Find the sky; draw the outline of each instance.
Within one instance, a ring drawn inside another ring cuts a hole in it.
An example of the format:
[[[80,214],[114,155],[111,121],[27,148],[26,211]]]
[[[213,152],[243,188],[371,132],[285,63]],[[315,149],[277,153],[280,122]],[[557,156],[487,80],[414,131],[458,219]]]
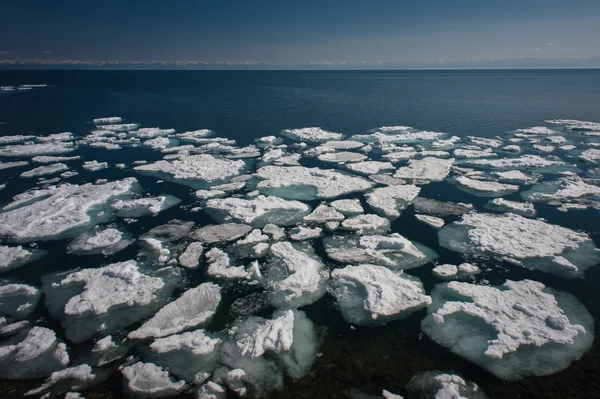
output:
[[[90,66],[163,65],[168,67],[279,68],[402,68],[486,67],[587,66],[600,67],[600,0],[509,0],[499,1],[477,0],[375,0],[371,1],[337,0],[272,1],[130,0],[27,1],[5,0],[0,3],[0,65],[56,65]]]

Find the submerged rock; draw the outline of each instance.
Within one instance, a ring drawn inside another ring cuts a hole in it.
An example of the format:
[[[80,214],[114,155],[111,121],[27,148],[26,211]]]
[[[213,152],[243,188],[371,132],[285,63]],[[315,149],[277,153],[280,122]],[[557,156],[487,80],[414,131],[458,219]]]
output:
[[[342,269],[336,269],[331,273],[332,280],[330,292],[336,297],[338,305],[346,321],[353,324],[364,325],[378,325],[406,317],[411,313],[426,307],[431,303],[430,297],[426,295],[420,281],[416,279],[403,274],[400,270],[395,272],[382,266],[364,264],[356,266],[348,266]]]
[[[502,286],[494,287],[455,282],[437,285],[432,292],[433,303],[428,310],[428,315],[422,322],[422,330],[435,341],[486,369],[499,378],[510,380],[516,380],[529,375],[549,375],[568,367],[571,362],[580,358],[591,346],[593,339],[593,319],[582,304],[570,294],[547,288],[541,283],[529,280],[509,281]]]
[[[534,220],[510,213],[501,215],[484,213],[472,213],[463,216],[461,220],[445,226],[438,234],[440,246],[467,254],[488,254],[493,256],[510,258],[516,263],[528,268],[537,269],[566,277],[580,276],[586,268],[597,264],[600,260],[600,254],[595,249],[595,245],[587,234],[574,231],[565,227],[549,224],[540,220]]]

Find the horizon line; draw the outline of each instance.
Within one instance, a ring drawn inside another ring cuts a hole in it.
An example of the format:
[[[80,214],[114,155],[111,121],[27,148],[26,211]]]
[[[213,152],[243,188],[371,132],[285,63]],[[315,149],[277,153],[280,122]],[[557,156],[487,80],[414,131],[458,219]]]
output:
[[[600,69],[600,66],[567,66],[545,67],[541,66],[521,67],[446,67],[442,68],[438,67],[410,67],[404,68],[400,67],[380,68],[245,68],[241,67],[221,68],[200,68],[168,67],[137,66],[135,67],[98,67],[100,66],[93,67],[73,66],[69,67],[64,65],[53,67],[48,65],[40,66],[33,65],[16,67],[13,65],[6,67],[0,65],[0,70],[9,71],[38,70],[42,70],[46,71],[51,70],[55,71],[60,70],[64,71],[77,70],[146,70],[169,71],[418,71],[435,70],[439,71],[450,70],[574,70],[593,70]]]

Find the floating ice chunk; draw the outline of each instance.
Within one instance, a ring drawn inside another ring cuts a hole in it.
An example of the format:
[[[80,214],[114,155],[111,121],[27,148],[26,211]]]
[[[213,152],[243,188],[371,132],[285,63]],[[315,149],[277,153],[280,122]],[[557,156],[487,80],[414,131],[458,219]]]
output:
[[[222,340],[218,338],[211,338],[202,328],[194,331],[173,335],[163,338],[156,339],[149,347],[149,358],[156,364],[163,367],[176,376],[191,382],[201,381],[204,375],[210,375],[214,370],[219,358],[219,350]]]
[[[158,226],[152,229],[142,236],[142,238],[150,237],[151,238],[155,238],[160,241],[165,242],[171,242],[176,241],[189,235],[191,231],[194,226],[194,222],[190,221],[184,221],[175,219],[170,221],[166,224]]]
[[[458,158],[484,158],[497,156],[497,154],[492,151],[490,147],[484,150],[468,149],[460,148],[455,150],[454,151],[454,156]]]
[[[113,228],[99,229],[84,233],[69,243],[67,247],[67,252],[79,255],[94,255],[101,254],[105,256],[111,255],[122,250],[128,246],[134,241],[130,234],[125,233]]]
[[[502,147],[502,150],[506,152],[517,153],[518,153],[521,151],[521,147],[518,145],[514,145],[508,145],[504,147]]]
[[[128,200],[118,200],[111,204],[111,207],[117,216],[124,217],[136,218],[148,215],[156,216],[160,212],[180,203],[180,199],[171,195],[163,195],[161,196]]]
[[[426,181],[433,182],[444,180],[449,173],[451,168],[455,161],[455,158],[447,159],[442,159],[429,157],[418,160],[410,160],[408,166],[399,168],[394,175],[394,177],[405,179]]]
[[[262,193],[289,199],[315,199],[334,198],[346,194],[364,191],[372,187],[372,183],[360,177],[350,175],[343,172],[298,166],[285,167],[279,166],[267,166],[257,170],[257,176],[262,180],[257,185],[257,189]]]
[[[5,145],[3,144],[8,144],[21,142],[29,140],[35,139],[36,136],[30,135],[13,135],[11,136],[0,136],[0,144]]]
[[[51,142],[49,143],[15,145],[0,147],[0,156],[13,157],[22,157],[42,155],[48,155],[66,153],[70,152],[76,149],[72,143],[58,142]]]
[[[263,229],[262,228],[263,233],[270,235],[274,241],[278,241],[284,237],[285,235],[285,231],[284,229],[273,224],[268,224],[266,225],[265,225]]]
[[[343,134],[326,131],[319,127],[306,127],[308,128],[290,129],[282,130],[281,133],[282,135],[294,140],[300,141],[317,142],[323,142],[331,140],[339,140],[343,138]]]
[[[105,334],[110,334],[152,314],[169,298],[180,276],[179,269],[165,268],[156,272],[157,277],[141,274],[135,261],[126,261],[95,269],[83,269],[79,271],[52,274],[42,277],[43,289],[46,299],[46,303],[52,316],[60,319],[68,338],[75,343],[83,342],[93,337],[101,331]]]
[[[555,181],[543,182],[534,186],[529,190],[522,193],[522,197],[527,200],[536,202],[555,201],[565,201],[585,197],[600,197],[600,186],[589,184],[584,180],[577,177],[565,177]]]
[[[136,123],[131,123],[127,124],[109,124],[98,126],[96,127],[100,130],[102,130],[114,132],[124,132],[131,131],[137,129],[139,125]]]
[[[328,141],[322,144],[323,147],[332,148],[337,150],[340,149],[355,149],[363,147],[365,144],[361,142],[355,141],[346,140],[344,141]]]
[[[170,377],[169,373],[161,368],[152,363],[145,363],[139,362],[122,369],[122,373],[124,378],[124,387],[127,393],[134,396],[138,396],[148,398],[153,398],[173,396],[177,396],[188,387],[184,381],[173,381]]]
[[[416,245],[397,233],[394,233],[388,236],[374,235],[357,237],[355,236],[336,236],[324,238],[324,247],[327,254],[331,259],[341,263],[350,263],[361,264],[361,263],[382,265],[394,269],[407,269],[420,266],[436,258],[437,254],[428,248],[418,244]]]
[[[227,194],[225,191],[221,190],[198,190],[195,192],[195,196],[199,199],[204,200],[214,198],[222,197],[226,195]]]
[[[271,321],[258,317],[250,317],[236,324],[233,328],[231,334],[231,339],[225,342],[222,352],[222,362],[232,370],[237,371],[236,390],[243,387],[247,387],[247,394],[252,397],[263,397],[270,391],[283,388],[283,366],[292,379],[300,378],[308,372],[316,356],[318,341],[313,323],[306,316],[302,311],[277,311]],[[227,379],[230,383],[233,376],[229,375]]]
[[[40,258],[46,254],[46,251],[36,249],[34,250],[25,249],[21,246],[13,247],[0,245],[0,273],[4,272],[11,269],[25,265]]]
[[[468,136],[467,139],[470,142],[476,145],[494,148],[498,148],[502,146],[502,142],[501,140],[485,138],[481,137],[472,136]]]
[[[277,159],[283,156],[284,155],[284,151],[280,148],[276,148],[265,152],[263,156],[262,157],[262,161],[268,163],[272,162]]]
[[[591,148],[593,149],[588,149],[584,151],[580,154],[579,159],[584,162],[594,163],[598,163],[599,160],[600,162],[600,149],[599,149]]]
[[[25,172],[21,173],[21,177],[27,178],[43,176],[51,175],[56,173],[61,172],[68,170],[68,165],[61,163],[52,164],[45,166],[41,166]]]
[[[386,218],[393,220],[399,217],[402,210],[406,209],[416,197],[417,197],[421,190],[419,187],[412,185],[398,185],[396,186],[391,186],[374,189],[372,192],[365,194],[367,202],[373,209]]]
[[[441,158],[450,157],[450,153],[446,151],[432,150],[422,150],[419,154],[423,157],[439,157]]]
[[[261,230],[259,229],[254,229],[253,231],[244,238],[239,240],[234,244],[237,246],[247,245],[251,245],[263,242],[269,241],[269,236],[262,234]]]
[[[381,144],[390,143],[403,143],[438,140],[447,134],[439,132],[423,131],[413,132],[406,130],[382,130],[380,127],[379,131],[371,134],[355,135],[350,138],[360,141],[377,143]],[[399,134],[393,134],[397,132]]]
[[[408,392],[416,395],[421,398],[444,399],[488,399],[488,397],[475,383],[466,381],[458,375],[444,373],[440,371],[430,371],[419,373],[412,377],[407,387]]]
[[[279,138],[275,136],[266,136],[256,139],[255,141],[258,146],[262,148],[268,147],[280,144],[283,142],[283,139]]]
[[[219,182],[242,173],[246,165],[243,160],[229,160],[215,157],[208,154],[200,154],[196,155],[190,155],[167,161],[161,160],[154,163],[137,166],[133,169],[139,172],[147,173],[179,183],[186,184],[199,189],[202,184]]]
[[[31,390],[24,394],[27,396],[46,397],[53,397],[67,392],[73,390],[82,390],[87,388],[100,382],[109,376],[106,372],[97,374],[93,372],[92,368],[88,364],[83,364],[62,370],[53,372],[39,388]]]
[[[558,158],[549,157],[545,158],[537,155],[526,154],[519,157],[495,159],[477,159],[464,161],[469,165],[486,167],[498,169],[542,169],[554,166],[565,166],[566,164]]]
[[[365,214],[363,215],[359,215],[345,220],[341,223],[341,227],[346,230],[354,231],[358,234],[371,234],[384,233],[388,231],[390,227],[390,223],[389,220],[373,214]]]
[[[13,319],[8,319],[4,317],[0,317],[0,337],[4,338],[10,336],[14,335],[20,332],[29,327],[30,322],[26,320],[24,321],[13,322]]]
[[[27,330],[21,331],[17,334],[5,340],[0,343],[0,378],[7,379],[23,379],[44,378],[49,376],[52,372],[64,369],[69,364],[69,356],[66,349],[66,345],[58,340],[54,332],[46,328],[37,326]]]
[[[93,119],[93,123],[97,125],[110,124],[118,124],[122,122],[122,118],[120,117],[104,117],[100,118],[97,118]]]
[[[536,211],[534,205],[527,202],[523,202],[511,201],[501,198],[496,198],[489,201],[485,206],[486,208],[506,212],[510,212],[524,216],[532,217],[536,215]]]
[[[534,143],[533,148],[541,152],[546,153],[550,153],[554,151],[555,149],[555,147],[550,145],[541,145],[535,144]]]
[[[206,209],[212,217],[220,221],[232,221],[246,223],[261,228],[270,223],[281,225],[292,225],[302,220],[310,211],[310,207],[302,202],[286,200],[278,197],[260,195],[251,199],[234,198],[212,199],[208,200],[206,204]]]
[[[41,294],[40,290],[33,286],[14,282],[6,280],[0,280],[0,314],[9,316],[18,319],[23,319],[33,312],[39,301]]]
[[[201,386],[199,390],[197,391],[196,396],[197,399],[226,399],[226,393],[225,389],[221,386],[211,381]]]
[[[4,212],[0,214],[0,236],[23,242],[39,240],[57,239],[69,234],[82,231],[101,220],[111,216],[102,209],[119,197],[129,196],[140,188],[135,178],[127,178],[123,180],[94,185],[90,183],[79,185],[64,184],[30,192],[15,197],[15,201],[5,207]]]
[[[356,199],[348,199],[344,200],[337,200],[330,203],[331,207],[343,214],[345,216],[355,216],[364,213],[364,210],[360,202],[360,200]]]
[[[593,339],[593,319],[582,304],[570,294],[547,288],[541,283],[529,280],[517,281],[507,280],[503,286],[494,287],[455,282],[437,285],[432,292],[433,303],[428,310],[428,315],[422,322],[422,330],[435,341],[484,368],[501,379],[516,380],[528,375],[549,375],[566,368],[571,362],[580,358],[591,346]]]
[[[417,212],[438,216],[459,215],[473,211],[473,206],[470,204],[447,202],[443,202],[431,199],[420,197],[413,200],[413,206]]]
[[[322,204],[321,204],[309,215],[305,216],[303,220],[310,222],[318,222],[341,221],[345,219],[344,215],[336,210],[332,207]]]
[[[51,134],[47,136],[40,136],[36,137],[37,141],[41,143],[52,142],[70,141],[73,140],[73,133],[69,132],[63,132],[61,133]]]
[[[407,277],[400,272],[394,272],[384,266],[370,265],[360,265],[358,266],[348,266],[342,269],[337,269],[332,272],[332,285],[330,291],[336,298],[345,320],[350,323],[360,325],[378,325],[406,317],[411,313],[426,307],[431,303],[431,299],[426,295],[420,282],[414,278]]]
[[[205,254],[209,265],[207,272],[212,277],[223,279],[250,279],[251,276],[244,266],[233,266],[231,265],[229,256],[223,251],[217,248],[213,248]]]
[[[32,161],[38,163],[47,164],[52,163],[56,163],[72,161],[81,159],[81,156],[70,156],[72,157],[64,156],[37,156],[33,158],[32,157]]]
[[[97,341],[91,351],[91,355],[94,360],[93,363],[100,367],[110,363],[125,356],[129,349],[129,345],[125,344],[118,345],[113,341],[113,337],[109,335]]]
[[[208,323],[215,313],[221,299],[221,294],[220,287],[211,283],[203,283],[196,287],[188,290],[182,294],[179,298],[160,309],[156,315],[146,322],[139,328],[129,333],[127,338],[134,339],[141,339],[162,337],[180,332],[185,330],[202,326]]]
[[[394,186],[407,184],[405,183],[407,182],[401,179],[395,178],[389,175],[370,175],[367,177],[373,181],[379,184],[381,184],[389,186]]]
[[[477,195],[485,195],[483,196],[491,195],[495,196],[509,194],[518,191],[520,187],[517,185],[508,184],[490,181],[475,180],[464,176],[460,176],[455,179],[455,181],[459,186]]]
[[[562,212],[566,212],[570,210],[584,210],[588,208],[587,206],[583,204],[565,203],[558,207],[557,210]]]
[[[146,255],[156,260],[160,264],[164,264],[168,262],[171,258],[171,251],[162,244],[164,243],[155,238],[149,237],[144,237],[139,240],[143,248],[147,250]]]
[[[291,166],[300,166],[299,159],[301,158],[301,154],[290,154],[290,155],[279,157],[275,162],[276,165]]]
[[[319,155],[318,159],[323,162],[343,163],[350,162],[359,162],[367,160],[367,156],[363,154],[352,152],[342,151],[344,152],[339,152],[327,153]]]
[[[441,140],[435,141],[431,143],[432,148],[441,149],[449,149],[453,147],[454,147],[455,143],[461,141],[461,138],[457,136],[453,136],[449,139],[445,140]]]
[[[541,126],[536,126],[531,128],[525,129],[518,129],[515,131],[519,134],[526,136],[540,136],[553,135],[558,133],[557,131]]]
[[[388,153],[383,155],[382,158],[388,160],[392,163],[397,163],[401,161],[412,159],[416,157],[418,153],[415,149],[411,148],[401,151]]]
[[[567,277],[571,277],[581,274],[587,267],[595,265],[600,259],[600,254],[596,251],[593,243],[587,234],[574,231],[565,227],[549,224],[540,220],[534,220],[510,213],[500,215],[484,213],[470,213],[462,216],[461,220],[445,226],[438,234],[440,245],[445,248],[468,254],[487,254],[499,257],[507,257],[516,260],[525,267],[544,271]],[[550,262],[555,256],[562,256],[577,267],[577,271],[570,268],[564,268]]]
[[[322,237],[323,233],[322,228],[316,227],[312,228],[299,226],[290,231],[290,236],[289,234],[290,239],[297,241],[302,241]]]
[[[600,123],[595,122],[585,121],[566,119],[556,119],[552,120],[547,120],[544,122],[552,124],[564,125],[566,129],[570,130],[579,131],[596,131],[600,130]]]
[[[477,266],[470,263],[463,263],[458,266],[458,271],[460,276],[472,276],[480,273],[481,269]]]
[[[321,260],[314,254],[298,250],[288,242],[280,242],[271,245],[269,262],[267,266],[266,279],[267,287],[272,294],[272,301],[274,306],[287,308],[300,307],[313,303],[322,297],[326,291],[326,282],[329,276]]]
[[[0,170],[8,169],[9,168],[26,166],[30,163],[27,161],[17,161],[15,162],[0,162]]]
[[[415,218],[421,222],[426,224],[437,229],[439,229],[443,227],[445,223],[444,219],[437,217],[428,215],[416,214],[415,213]]]
[[[109,166],[107,162],[99,162],[95,160],[91,160],[93,161],[87,161],[83,163],[82,167],[87,170],[91,172],[93,172],[108,168]]]
[[[536,182],[537,178],[533,176],[524,173],[518,170],[510,170],[512,171],[498,172],[493,172],[494,175],[498,176],[499,181],[503,182],[516,183],[521,183],[530,184]]]
[[[188,245],[186,249],[179,257],[179,263],[183,266],[189,269],[196,269],[199,265],[199,259],[203,252],[204,248],[201,242],[193,242]]]
[[[192,239],[197,240],[205,244],[213,244],[223,242],[233,241],[246,235],[252,230],[252,227],[244,224],[227,223],[227,224],[212,225],[203,227],[192,232],[190,236]]]
[[[161,150],[166,148],[169,146],[170,142],[169,138],[163,137],[155,137],[157,138],[153,138],[143,141],[143,145],[151,148],[155,150]]]
[[[454,279],[454,278],[458,273],[458,267],[454,265],[448,264],[444,264],[442,265],[436,266],[436,267],[432,269],[432,273],[437,277],[443,279]]]
[[[345,166],[349,170],[356,173],[363,175],[369,175],[376,174],[380,173],[384,171],[391,171],[395,169],[393,165],[389,162],[369,161],[363,161],[361,162],[351,163]]]

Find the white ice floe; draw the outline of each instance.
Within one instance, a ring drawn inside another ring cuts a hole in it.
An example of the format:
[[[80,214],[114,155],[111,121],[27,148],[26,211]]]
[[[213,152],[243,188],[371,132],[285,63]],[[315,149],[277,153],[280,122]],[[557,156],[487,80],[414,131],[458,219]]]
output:
[[[274,241],[278,241],[285,237],[285,231],[284,229],[273,224],[268,224],[263,227],[262,232],[266,234],[271,236],[271,237]]]
[[[481,269],[477,266],[470,263],[463,263],[458,266],[458,270],[459,276],[465,277],[466,276],[472,276],[480,273]]]
[[[190,221],[185,221],[174,219],[163,225],[155,227],[142,236],[142,238],[150,237],[151,238],[155,238],[160,241],[165,242],[171,242],[176,241],[185,237],[189,235],[191,231],[194,226],[194,222]]]
[[[221,242],[235,241],[249,233],[252,229],[252,227],[244,224],[226,223],[227,224],[211,225],[200,228],[191,233],[190,238],[201,242],[205,244],[213,244]]]
[[[499,182],[504,182],[520,184],[530,184],[536,182],[538,179],[534,176],[526,174],[518,170],[508,170],[510,171],[498,172],[491,172],[498,177]]]
[[[106,256],[111,255],[122,250],[128,246],[134,241],[131,235],[114,228],[108,228],[104,229],[96,229],[82,234],[76,238],[67,245],[67,252],[79,255],[94,255],[101,254]]]
[[[180,277],[180,269],[165,268],[156,272],[154,277],[141,273],[135,261],[127,261],[93,269],[83,269],[79,271],[58,273],[47,275],[42,278],[43,288],[47,306],[52,316],[60,319],[68,338],[75,343],[83,342],[100,333],[110,334],[156,312],[170,296]]]
[[[23,319],[33,312],[41,296],[41,293],[39,289],[33,286],[19,283],[9,280],[0,280],[0,314],[19,319]]]
[[[322,228],[318,227],[312,227],[314,228],[299,226],[290,230],[289,235],[290,239],[297,241],[303,241],[318,238],[323,236],[323,232]]]
[[[101,126],[97,126],[98,129],[103,130],[115,132],[124,132],[133,130],[137,129],[139,125],[136,123],[122,124],[124,123],[119,123],[115,124],[104,124]]]
[[[45,398],[54,397],[72,391],[83,390],[101,382],[109,375],[106,372],[97,374],[93,372],[92,368],[86,364],[75,366],[62,370],[53,372],[40,387],[26,392],[24,396],[33,396]]]
[[[219,286],[212,283],[203,283],[196,287],[188,290],[182,294],[179,298],[168,304],[158,311],[151,319],[147,321],[139,328],[129,333],[127,338],[134,339],[142,339],[163,337],[193,328],[201,327],[209,322],[215,313],[221,299],[221,291]]]
[[[347,199],[345,200],[337,200],[330,203],[331,207],[343,214],[345,217],[351,216],[355,216],[364,213],[364,210],[360,202],[360,200],[356,199]]]
[[[169,138],[165,137],[156,137],[144,141],[143,144],[144,146],[149,147],[155,150],[161,150],[166,148],[169,146],[170,142]]]
[[[231,265],[230,259],[227,253],[218,248],[213,248],[205,254],[208,264],[207,275],[220,279],[243,280],[248,280],[252,277],[250,272],[243,266],[235,266]]]
[[[41,143],[54,142],[60,142],[69,141],[73,140],[73,133],[69,132],[63,132],[61,133],[52,134],[45,136],[40,136],[36,137],[36,140]]]
[[[232,197],[207,200],[206,209],[212,217],[222,222],[227,222],[232,221],[246,223],[261,228],[270,223],[278,225],[294,225],[310,212],[310,207],[302,202],[290,200],[286,200],[275,196],[268,196],[260,195],[251,199],[234,198]]]
[[[148,357],[156,364],[168,370],[172,374],[177,376],[190,382],[200,382],[214,371],[216,365],[219,358],[219,351],[222,340],[218,338],[214,338],[201,329],[157,339],[149,346],[149,352]]]
[[[595,245],[587,234],[574,231],[570,229],[510,213],[505,214],[471,213],[462,216],[461,220],[445,226],[438,234],[440,246],[467,254],[487,254],[501,258],[508,258],[525,267],[536,269],[568,277],[579,275],[588,267],[595,265],[600,259],[600,254],[595,249]],[[559,264],[552,261],[560,256],[569,262]]]
[[[482,146],[494,148],[498,148],[502,146],[502,141],[497,139],[493,139],[480,137],[473,136],[469,136],[468,135],[467,140],[473,144],[480,146]]]
[[[142,237],[139,241],[143,249],[146,256],[159,264],[165,264],[171,260],[171,250],[161,241],[155,238],[151,237]]]
[[[569,119],[555,119],[553,120],[546,120],[545,122],[552,124],[563,125],[566,129],[570,130],[579,131],[600,131],[600,123],[596,122],[575,120]]]
[[[8,246],[0,245],[0,273],[4,272],[11,269],[25,265],[42,257],[47,252],[39,249],[26,249],[21,246],[12,247]]]
[[[28,178],[44,176],[50,175],[68,170],[68,166],[63,163],[56,163],[54,164],[40,166],[31,170],[21,173],[20,177]]]
[[[282,130],[281,133],[282,135],[297,141],[320,142],[324,142],[332,140],[339,140],[343,138],[343,134],[326,131],[319,127],[305,127],[307,128],[290,129]]]
[[[197,190],[195,193],[196,198],[203,200],[214,198],[223,197],[227,195],[226,191],[220,190],[214,190],[210,189],[212,190]]]
[[[459,148],[453,151],[454,156],[458,158],[481,158],[494,157],[498,155],[493,152],[491,148],[488,148],[484,150]]]
[[[91,356],[94,364],[100,367],[110,363],[123,357],[127,354],[130,346],[126,344],[117,345],[114,341],[112,336],[109,335],[97,341],[91,351]]]
[[[276,307],[289,308],[305,306],[316,301],[326,293],[326,282],[329,276],[321,260],[315,255],[309,252],[301,251],[288,242],[280,242],[271,245],[269,252],[269,260],[266,273],[266,285],[272,295],[272,302]]]
[[[398,168],[394,176],[394,177],[419,181],[435,182],[444,180],[448,175],[452,166],[455,162],[455,158],[447,159],[443,159],[431,157],[427,157],[419,160],[409,160],[409,166]]]
[[[361,142],[348,140],[343,140],[345,141],[328,141],[322,144],[323,147],[332,148],[336,150],[341,149],[345,150],[350,149],[355,149],[363,147],[365,144]]]
[[[93,184],[89,183],[81,185],[64,184],[27,192],[15,197],[13,202],[4,207],[4,212],[0,213],[0,236],[19,241],[30,241],[62,238],[66,234],[82,231],[97,223],[110,217],[110,212],[106,212],[107,205],[120,198],[128,196],[139,190],[139,184],[135,178],[127,178],[120,181],[109,182],[104,184]]]
[[[87,161],[83,163],[82,167],[86,170],[92,172],[93,172],[108,168],[109,166],[107,162],[101,162],[94,160],[90,161]]]
[[[371,175],[367,176],[373,181],[379,184],[385,185],[388,186],[393,186],[402,185],[406,184],[406,181],[398,178],[393,177],[390,175]]]
[[[173,381],[168,372],[152,363],[145,363],[139,362],[121,369],[124,379],[124,389],[129,395],[148,398],[154,398],[174,396],[178,395],[187,389],[187,384],[183,381]]]
[[[523,136],[544,136],[557,134],[558,132],[549,128],[541,126],[536,126],[531,128],[523,129],[517,129],[516,132],[518,137],[520,135],[519,134]]]
[[[204,248],[201,242],[193,242],[188,245],[183,253],[179,256],[178,260],[181,265],[189,269],[196,269],[199,265],[199,260],[204,250]]]
[[[271,149],[265,152],[262,157],[262,161],[268,163],[272,162],[277,159],[283,157],[284,153],[283,149],[279,148],[274,148],[276,149]]]
[[[454,279],[455,277],[458,273],[458,268],[456,265],[448,264],[442,264],[444,265],[439,265],[432,269],[432,273],[437,277],[441,279]]]
[[[336,236],[324,238],[324,245],[327,255],[334,260],[341,263],[368,264],[375,264],[385,266],[394,269],[407,269],[420,266],[434,259],[438,256],[431,250],[419,244],[418,246],[397,233],[386,236],[379,235],[359,236]]]
[[[510,212],[524,216],[532,217],[536,215],[536,211],[534,206],[532,203],[526,202],[511,201],[503,198],[496,198],[489,201],[484,207],[491,209],[506,212]]]
[[[380,131],[370,134],[355,135],[350,138],[359,141],[369,142],[382,144],[391,143],[405,143],[437,140],[445,136],[447,134],[441,132],[421,131],[414,132],[406,130],[399,130],[395,131],[391,130]]]
[[[443,399],[488,399],[488,396],[480,389],[478,385],[470,381],[466,381],[458,375],[445,373],[440,371],[428,371],[419,373],[412,377],[407,387],[408,391],[420,398]]]
[[[334,221],[340,222],[344,220],[345,216],[332,207],[324,204],[321,204],[310,214],[304,217],[304,220],[310,222],[316,222],[318,223]]]
[[[287,310],[276,312],[271,320],[253,316],[237,322],[231,330],[229,339],[224,342],[221,362],[230,370],[224,377],[228,384],[229,388],[252,397],[264,397],[271,391],[283,388],[283,377],[285,372],[294,379],[300,378],[308,372],[317,355],[317,350],[319,341],[313,324],[303,312]]]
[[[148,215],[156,216],[159,213],[171,207],[180,203],[180,199],[171,195],[162,195],[162,196],[143,198],[128,200],[118,200],[111,204],[111,208],[117,216],[124,217],[136,218]]]
[[[546,153],[550,153],[554,151],[556,147],[555,147],[551,145],[541,145],[535,144],[534,143],[533,148],[541,152]]]
[[[506,152],[514,153],[518,153],[521,151],[521,147],[519,145],[511,144],[513,145],[509,145],[502,147],[502,150]]]
[[[0,170],[9,169],[9,168],[26,166],[30,163],[27,161],[16,161],[14,162],[0,162]]]
[[[484,195],[493,195],[493,196],[509,194],[517,191],[521,188],[518,185],[508,184],[491,181],[476,180],[465,176],[460,176],[455,179],[455,181],[459,186],[475,194]]]
[[[144,165],[136,166],[134,170],[155,175],[161,178],[165,178],[180,183],[194,186],[219,182],[241,174],[245,168],[246,164],[241,160],[232,160],[217,158],[208,154],[198,154],[185,156],[167,161],[161,160],[154,163]]]
[[[366,155],[354,152],[342,151],[344,152],[335,152],[322,154],[318,156],[318,159],[323,162],[342,163],[348,163],[365,161],[368,157]]]
[[[371,234],[384,233],[388,231],[390,227],[390,221],[375,214],[363,214],[346,219],[341,224],[342,229],[355,232],[360,235],[365,234]]]
[[[94,124],[98,125],[111,124],[118,124],[122,122],[124,120],[120,117],[115,117],[108,117],[96,118],[92,120]]]
[[[35,327],[30,329],[21,331],[17,334],[5,340],[0,343],[0,378],[7,379],[22,379],[45,378],[54,372],[66,368],[69,362],[69,356],[66,349],[66,345],[59,340],[53,331],[43,327]]]
[[[419,214],[415,214],[415,218],[421,222],[426,224],[437,229],[439,229],[443,227],[445,223],[444,219],[438,217],[427,215]]]
[[[224,388],[220,385],[212,381],[209,381],[200,387],[196,394],[196,399],[226,399],[226,392]]]
[[[42,155],[47,155],[67,153],[76,150],[72,143],[58,142],[50,142],[48,143],[16,145],[0,147],[0,156],[13,157],[24,157]]]
[[[566,164],[558,158],[554,157],[546,157],[546,158],[536,155],[526,154],[521,156],[512,158],[488,159],[477,159],[464,161],[469,165],[476,166],[480,166],[497,169],[526,169],[530,168],[535,169],[542,169],[554,166],[565,166]]]
[[[412,185],[395,185],[397,186],[392,186],[377,188],[371,192],[364,194],[367,202],[376,212],[385,217],[392,220],[398,218],[401,212],[408,207],[411,203],[419,194],[421,190],[419,187]]]
[[[473,211],[473,206],[470,204],[447,202],[443,202],[427,198],[418,197],[413,200],[413,206],[417,212],[432,215],[438,216],[459,215]]]
[[[13,135],[9,136],[0,136],[0,145],[15,143],[31,140],[35,139],[36,136],[30,135]]]
[[[599,149],[591,148],[593,149],[588,149],[584,151],[579,155],[579,159],[585,162],[594,163],[598,163],[599,160],[600,162],[600,149]]]
[[[428,310],[428,315],[421,324],[423,331],[435,341],[493,373],[497,377],[508,380],[516,380],[529,375],[549,375],[566,368],[571,362],[580,358],[591,346],[593,339],[593,319],[582,304],[570,294],[545,287],[542,283],[529,280],[517,281],[507,280],[504,285],[495,287],[456,282],[437,285],[431,293],[433,303]]]
[[[362,178],[337,171],[314,168],[308,168],[300,166],[282,167],[284,166],[267,166],[257,170],[257,176],[262,180],[257,184],[257,188],[261,193],[278,196],[284,198],[305,200],[319,198],[319,199],[332,198],[351,193],[364,191],[372,187],[372,183]]]
[[[72,161],[81,159],[81,156],[37,156],[33,158],[32,157],[32,161],[38,163],[46,164],[53,163],[58,163]]]
[[[339,307],[346,321],[353,324],[362,325],[377,325],[384,324],[390,321],[400,319],[431,304],[431,299],[425,293],[420,280],[405,275],[400,271],[394,271],[382,266],[364,264],[356,266],[348,266],[342,269],[336,269],[331,273],[332,280],[330,292],[335,296]]]
[[[394,166],[390,162],[370,161],[363,161],[361,162],[351,163],[345,166],[347,170],[363,175],[371,175],[376,174],[387,171],[391,171],[395,170]]]
[[[600,197],[600,186],[591,184],[580,178],[576,177],[566,177],[553,181],[543,182],[534,186],[529,190],[522,193],[522,197],[527,200],[537,202],[560,201],[566,201],[586,197]]]
[[[412,159],[416,157],[418,153],[415,149],[411,148],[407,148],[404,151],[403,148],[398,148],[403,151],[397,151],[388,153],[383,155],[382,158],[391,162],[392,163],[397,163],[403,161]]]

